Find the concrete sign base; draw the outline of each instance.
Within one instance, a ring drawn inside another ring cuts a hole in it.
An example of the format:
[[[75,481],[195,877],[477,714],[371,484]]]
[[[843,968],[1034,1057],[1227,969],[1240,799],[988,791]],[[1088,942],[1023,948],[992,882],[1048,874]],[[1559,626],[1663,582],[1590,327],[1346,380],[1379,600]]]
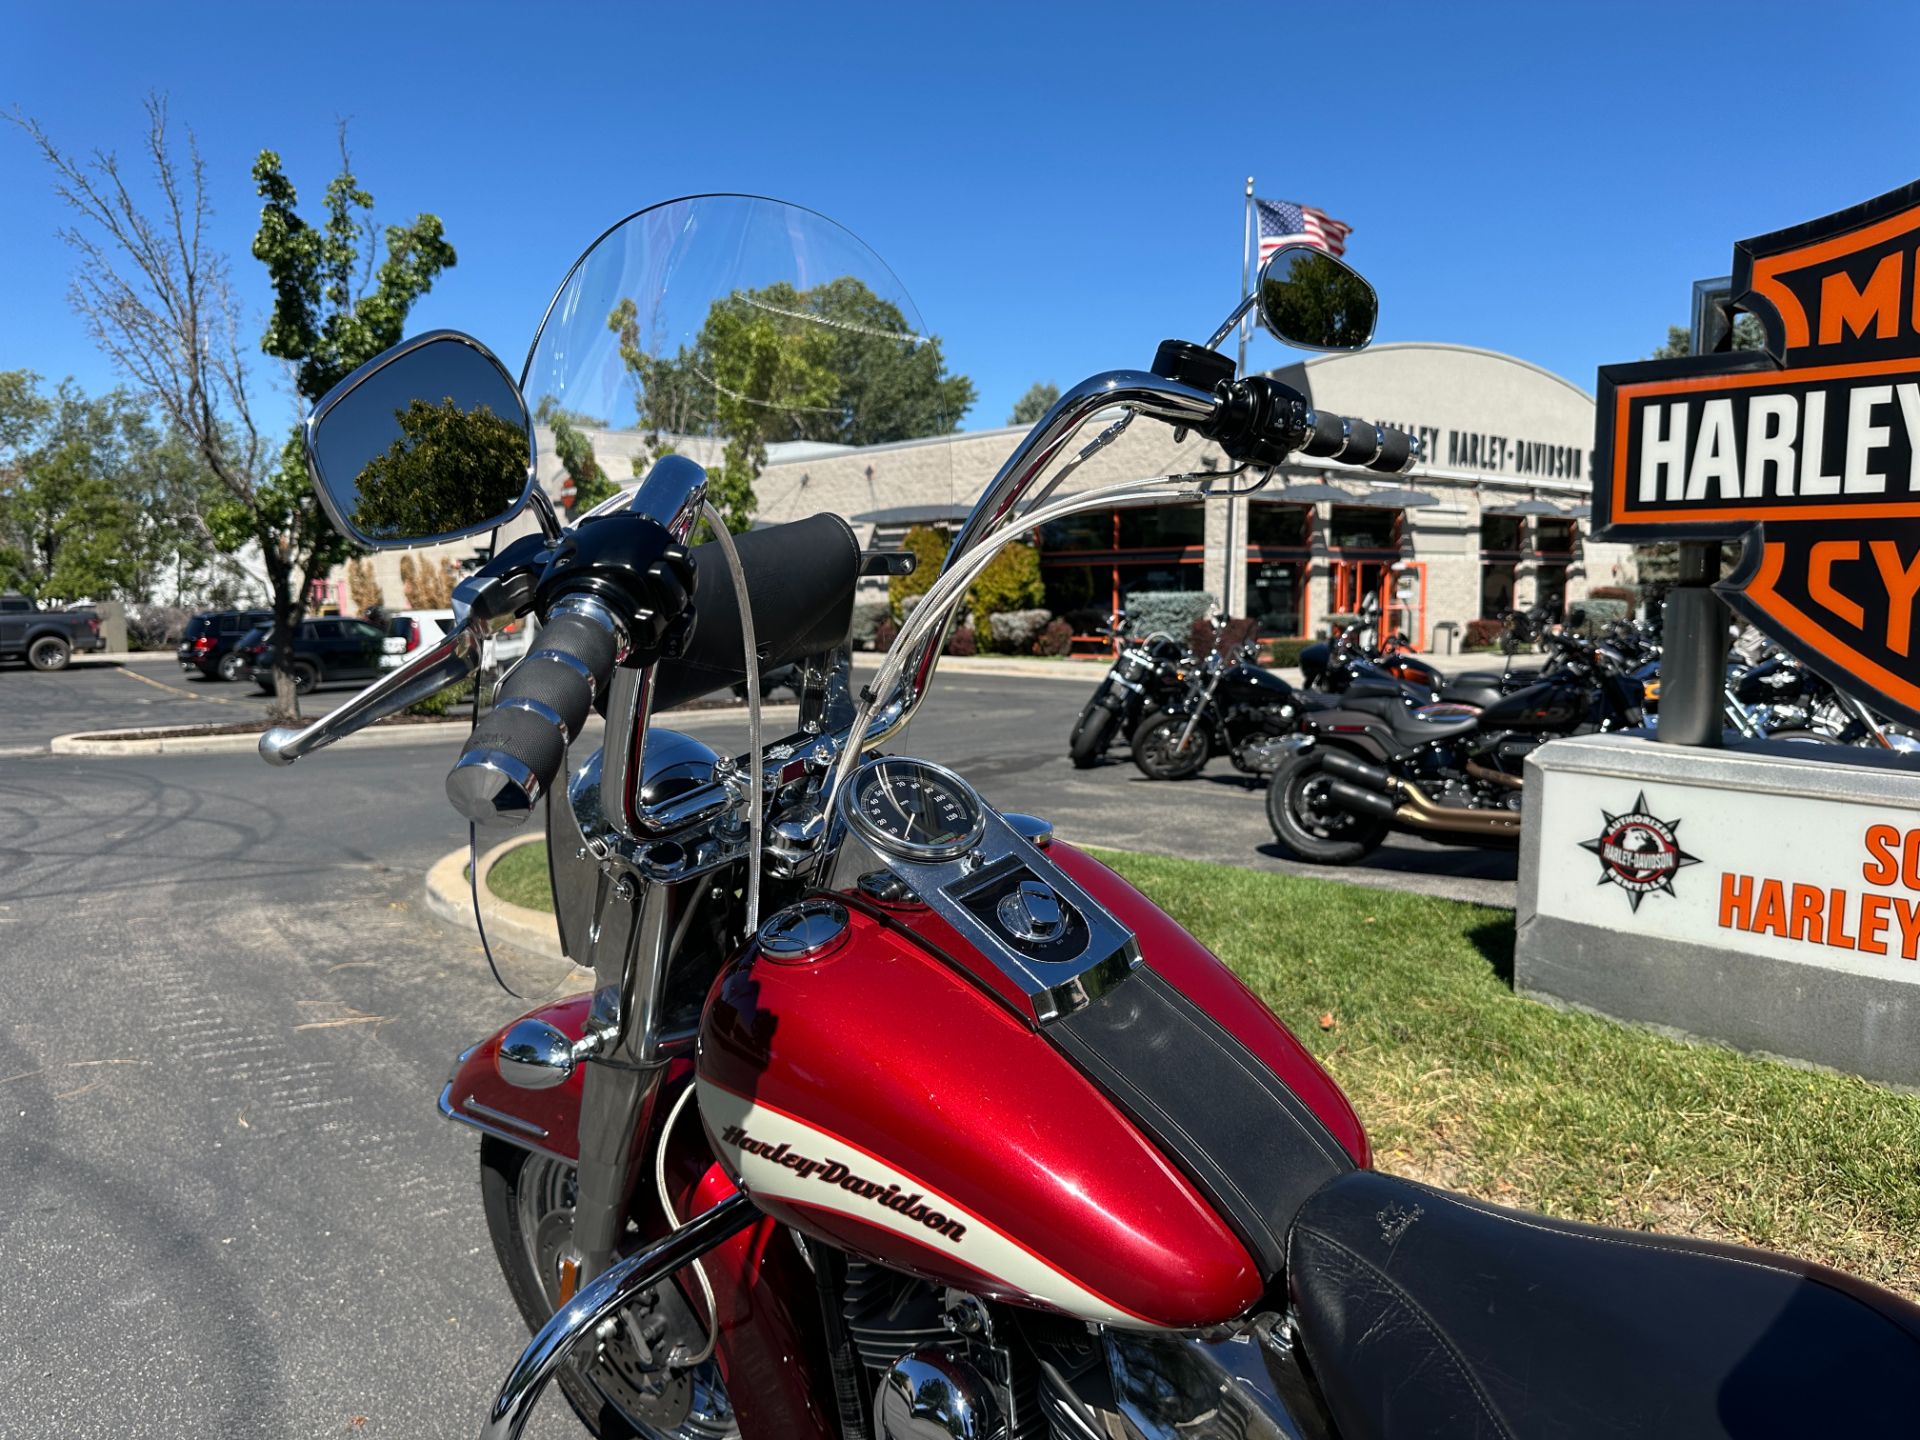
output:
[[[1912,755],[1759,741],[1728,750],[1690,749],[1617,734],[1553,741],[1529,757],[1517,910],[1516,989],[1756,1051],[1807,1061],[1885,1081],[1920,1086],[1920,768]]]

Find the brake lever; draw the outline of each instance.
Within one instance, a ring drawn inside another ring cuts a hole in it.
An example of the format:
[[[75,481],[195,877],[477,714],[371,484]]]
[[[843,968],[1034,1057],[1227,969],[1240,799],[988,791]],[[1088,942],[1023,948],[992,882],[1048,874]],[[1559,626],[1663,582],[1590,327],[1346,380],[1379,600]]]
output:
[[[424,699],[479,670],[487,631],[471,613],[466,620],[401,666],[389,672],[336,709],[302,729],[287,726],[273,727],[260,736],[259,754],[270,765],[284,766]]]

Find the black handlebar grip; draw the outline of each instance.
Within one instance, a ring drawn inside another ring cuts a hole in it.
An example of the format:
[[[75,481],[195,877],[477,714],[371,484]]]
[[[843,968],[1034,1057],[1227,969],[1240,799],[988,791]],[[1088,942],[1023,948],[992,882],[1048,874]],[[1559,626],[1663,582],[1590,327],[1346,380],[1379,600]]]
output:
[[[1367,468],[1381,473],[1400,474],[1410,469],[1418,456],[1419,444],[1411,435],[1393,428],[1382,426],[1378,431],[1381,441],[1378,453],[1367,463]]]
[[[501,687],[493,710],[474,728],[447,779],[447,793],[456,810],[477,823],[515,825],[522,823],[542,795],[550,789],[564,766],[567,744],[579,735],[597,694],[612,677],[618,638],[612,615],[596,601],[582,599],[552,618],[540,633],[538,647],[514,667]]]
[[[1347,448],[1339,458],[1346,463],[1374,468],[1374,464],[1381,452],[1382,429],[1372,423],[1348,419],[1349,435]]]
[[[1321,410],[1310,410],[1305,417],[1307,436],[1298,448],[1301,453],[1318,458],[1333,458],[1339,456],[1346,447],[1348,439],[1348,422],[1341,416]]]

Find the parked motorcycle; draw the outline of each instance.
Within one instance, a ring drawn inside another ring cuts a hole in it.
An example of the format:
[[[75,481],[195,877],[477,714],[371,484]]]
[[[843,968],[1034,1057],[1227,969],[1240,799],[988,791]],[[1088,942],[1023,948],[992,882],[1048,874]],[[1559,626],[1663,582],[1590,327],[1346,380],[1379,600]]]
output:
[[[1377,687],[1362,695],[1351,685],[1339,705],[1303,714],[1299,734],[1281,743],[1285,752],[1273,774],[1267,797],[1268,819],[1277,838],[1301,859],[1322,864],[1354,864],[1375,851],[1395,827],[1458,843],[1512,845],[1521,833],[1524,760],[1537,746],[1556,736],[1636,727],[1642,722],[1640,688],[1621,673],[1618,657],[1569,633],[1549,630],[1543,638],[1553,652],[1552,662],[1536,683],[1493,699],[1483,707],[1409,705],[1404,696]]]
[[[1202,660],[1187,687],[1144,715],[1132,735],[1132,755],[1137,768],[1151,780],[1179,780],[1198,774],[1214,754],[1225,754],[1244,774],[1267,774],[1278,760],[1278,740],[1293,732],[1304,704],[1291,685],[1258,664],[1258,643],[1248,641],[1226,656],[1212,651]]]
[[[1416,654],[1405,634],[1392,633],[1381,639],[1374,617],[1375,605],[1371,596],[1361,618],[1325,640],[1303,648],[1300,658],[1304,688],[1331,694],[1344,694],[1354,680],[1403,682],[1417,703],[1441,703],[1483,707],[1540,678],[1538,669],[1513,669],[1511,657],[1518,644],[1517,634],[1526,631],[1529,622],[1514,611],[1506,617],[1509,640],[1507,664],[1501,671],[1466,671],[1449,677]]]
[[[1333,1082],[1254,996],[1164,913],[1040,822],[990,808],[959,774],[921,759],[876,752],[914,716],[970,582],[1003,545],[1058,519],[1118,503],[1192,503],[1243,488],[1295,451],[1398,473],[1418,452],[1406,435],[1321,412],[1270,376],[1241,376],[1214,350],[1249,308],[1294,343],[1358,349],[1374,328],[1371,288],[1323,251],[1282,247],[1208,345],[1168,342],[1150,371],[1112,370],[1072,386],[1015,449],[957,534],[943,569],[866,685],[853,689],[846,641],[863,552],[834,513],[727,536],[692,459],[660,457],[637,489],[564,530],[533,489],[527,394],[623,416],[636,394],[602,387],[688,356],[713,310],[790,343],[914,345],[927,331],[872,252],[811,211],[733,195],[679,201],[632,216],[595,241],[550,307],[518,385],[476,340],[444,330],[406,342],[344,380],[309,421],[307,456],[329,517],[359,544],[379,547],[474,534],[533,507],[542,523],[459,585],[456,628],[324,719],[262,738],[266,757],[284,765],[472,674],[486,633],[527,612],[543,619],[539,647],[506,676],[447,779],[448,798],[474,822],[523,823],[544,798],[558,930],[567,953],[593,970],[592,993],[548,1004],[460,1055],[440,1107],[479,1134],[484,1208],[509,1289],[536,1333],[492,1404],[482,1437],[515,1437],[554,1378],[595,1436],[1204,1440],[1451,1435],[1900,1433],[1912,1421],[1920,1307],[1824,1268],[1722,1245],[1526,1216],[1371,1171],[1365,1132]],[[1042,482],[1079,429],[1115,409],[1212,439],[1235,469],[1060,495]],[[746,679],[752,692],[749,749],[735,761],[655,722],[670,706]],[[794,661],[806,672],[797,733],[762,744],[757,674]],[[581,762],[571,751],[592,709],[606,715],[604,746]],[[689,552],[689,529],[704,514],[717,537]],[[861,288],[858,331],[836,306]]]
[[[1086,769],[1098,764],[1117,735],[1132,736],[1143,715],[1168,703],[1186,688],[1188,667],[1196,666],[1180,643],[1162,631],[1139,636],[1128,633],[1126,612],[1116,611],[1109,625],[1116,648],[1115,660],[1079,714],[1069,739],[1069,754],[1075,769]]]

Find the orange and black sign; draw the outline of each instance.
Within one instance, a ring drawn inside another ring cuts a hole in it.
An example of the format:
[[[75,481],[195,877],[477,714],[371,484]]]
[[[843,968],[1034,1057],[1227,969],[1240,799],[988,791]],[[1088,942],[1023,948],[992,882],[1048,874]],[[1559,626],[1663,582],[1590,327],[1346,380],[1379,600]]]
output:
[[[1601,368],[1597,416],[1595,533],[1608,540],[1747,538],[1742,564],[1719,590],[1741,614],[1842,686],[1920,725],[1920,667],[1915,658],[1916,603],[1920,601],[1920,182],[1847,211],[1735,245],[1733,302],[1762,319],[1768,351],[1706,355]]]

